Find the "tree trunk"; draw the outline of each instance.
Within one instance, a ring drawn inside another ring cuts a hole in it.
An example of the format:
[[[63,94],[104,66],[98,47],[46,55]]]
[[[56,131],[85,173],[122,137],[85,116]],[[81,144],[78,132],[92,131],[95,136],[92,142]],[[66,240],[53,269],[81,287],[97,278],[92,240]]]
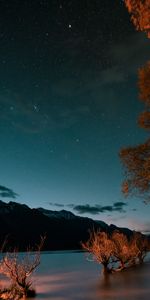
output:
[[[103,274],[106,275],[110,272],[109,268],[108,267],[108,263],[103,263]]]
[[[125,269],[125,263],[122,261],[120,261],[120,264],[116,270],[115,268],[116,273],[118,271],[124,270],[122,269]]]
[[[125,267],[125,264],[122,260],[120,263],[120,268],[122,271]]]
[[[144,261],[143,257],[141,256],[137,257],[139,258],[139,264],[142,264]]]

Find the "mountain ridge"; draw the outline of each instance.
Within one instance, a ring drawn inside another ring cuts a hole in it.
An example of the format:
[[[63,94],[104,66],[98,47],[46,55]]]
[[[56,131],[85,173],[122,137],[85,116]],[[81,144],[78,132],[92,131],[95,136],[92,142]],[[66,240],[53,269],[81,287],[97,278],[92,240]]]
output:
[[[43,207],[35,208],[31,208],[25,204],[22,204],[15,202],[10,201],[8,204],[0,199],[0,243],[2,244],[6,236],[8,240],[7,247],[12,248],[17,247],[19,251],[25,251],[29,246],[33,249],[39,243],[40,237],[46,235],[46,239],[45,244],[43,250],[77,250],[81,249],[81,241],[86,241],[89,236],[89,230],[99,230],[107,232],[111,234],[115,230],[122,232],[129,236],[132,234],[132,230],[125,228],[120,228],[114,225],[113,224],[109,225],[102,221],[97,221],[90,218],[86,217],[77,216],[71,212],[66,210],[54,211],[42,208]]]

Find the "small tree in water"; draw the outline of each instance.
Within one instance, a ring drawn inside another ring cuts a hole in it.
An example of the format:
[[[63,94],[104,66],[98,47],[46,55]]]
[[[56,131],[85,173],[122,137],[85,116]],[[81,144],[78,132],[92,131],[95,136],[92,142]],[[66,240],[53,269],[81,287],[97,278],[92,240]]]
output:
[[[83,249],[87,250],[92,256],[92,259],[103,265],[103,270],[104,274],[106,274],[112,271],[112,267],[111,269],[109,265],[111,262],[111,258],[114,252],[114,243],[109,237],[107,233],[98,231],[97,232],[93,231],[94,232],[90,232],[90,237],[88,241],[82,244]]]
[[[122,270],[129,266],[135,264],[135,261],[138,254],[138,249],[136,244],[135,239],[131,238],[132,239],[128,239],[126,235],[117,231],[115,231],[112,235],[112,240],[113,240],[115,245],[114,256],[115,258],[120,264],[117,270]]]
[[[144,258],[145,258],[147,254],[150,249],[150,243],[148,238],[140,233],[141,232],[135,232],[133,235],[133,243],[136,245],[137,249],[137,255],[138,263],[140,263],[140,264],[144,262]]]
[[[135,233],[129,238],[124,234],[115,230],[111,237],[107,233],[98,231],[97,232],[93,231],[94,232],[90,232],[90,237],[88,241],[84,243],[82,243],[82,247],[92,255],[92,259],[99,263],[103,265],[103,273],[106,274],[111,273],[122,270],[128,267],[130,267],[140,262],[143,262],[145,256],[149,249],[149,240],[140,233]]]
[[[14,299],[12,300],[24,298],[25,299],[28,297],[34,297],[36,293],[35,292],[32,287],[32,283],[31,276],[33,272],[37,267],[40,263],[40,252],[43,246],[44,241],[46,237],[41,237],[41,239],[36,251],[32,253],[28,250],[26,254],[22,257],[19,255],[17,250],[13,250],[15,251],[11,253],[5,253],[0,263],[0,273],[4,275],[9,278],[11,282],[11,286],[7,289],[5,289],[4,297],[6,297],[3,299]]]

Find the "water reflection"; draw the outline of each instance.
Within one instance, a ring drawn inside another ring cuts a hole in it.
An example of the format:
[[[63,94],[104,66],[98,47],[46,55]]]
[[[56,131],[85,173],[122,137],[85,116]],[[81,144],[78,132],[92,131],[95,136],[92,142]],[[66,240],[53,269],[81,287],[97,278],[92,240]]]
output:
[[[150,274],[150,264],[147,263],[143,266],[138,266],[134,268],[105,277],[103,277],[100,273],[99,267],[96,264],[86,261],[83,254],[64,254],[64,258],[63,263],[71,260],[73,262],[70,264],[66,264],[66,268],[65,270],[57,268],[53,269],[55,260],[58,256],[53,257],[53,268],[51,264],[51,259],[48,254],[46,258],[50,260],[46,262],[49,267],[49,271],[45,268],[45,276],[43,271],[41,272],[44,265],[41,265],[41,268],[34,278],[34,285],[36,289],[37,293],[37,299],[42,300],[46,299],[57,300],[99,300],[107,300],[111,299],[116,300],[126,300],[129,298],[133,300],[149,300],[150,290],[149,280]]]
[[[132,269],[129,269],[123,272],[121,272],[114,274],[108,278],[103,278],[99,284],[97,286],[97,298],[100,297],[100,299],[117,299],[115,300],[124,299],[122,300],[128,299],[128,298],[137,300],[140,299],[149,299],[150,291],[150,287],[148,277],[149,279],[150,273],[150,264],[145,264],[147,265],[133,267]]]
[[[105,278],[100,272],[101,267],[94,263],[87,261],[83,253],[58,253],[56,254],[42,254],[41,263],[38,270],[33,277],[33,286],[35,287],[37,294],[36,300],[45,300],[47,299],[56,300],[125,300],[129,299],[136,300],[149,300],[150,296],[150,287],[149,283],[150,273],[150,265],[148,262],[142,266],[136,266],[135,268],[129,269],[123,272],[118,272]],[[1,280],[1,286],[6,286],[6,282]]]

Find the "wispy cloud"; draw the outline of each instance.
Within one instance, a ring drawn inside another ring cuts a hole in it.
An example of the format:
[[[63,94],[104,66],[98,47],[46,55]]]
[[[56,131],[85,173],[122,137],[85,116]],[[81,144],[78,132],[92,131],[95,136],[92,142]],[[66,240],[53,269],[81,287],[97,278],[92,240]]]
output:
[[[17,199],[15,198],[19,195],[13,191],[13,190],[8,188],[4,186],[1,186],[0,184],[0,196],[4,198],[10,198]]]
[[[150,45],[148,40],[143,33],[136,33],[125,38],[125,41],[120,43],[114,43],[106,47],[105,55],[101,54],[98,60],[103,64],[105,56],[107,59],[103,66],[100,63],[97,67],[97,59],[95,63],[94,54],[93,56],[90,68],[85,59],[85,64],[79,66],[77,62],[82,53],[81,49],[82,38],[75,39],[66,41],[67,44],[65,49],[69,49],[69,56],[71,52],[74,60],[71,59],[64,62],[63,68],[65,75],[58,78],[54,76],[51,82],[48,86],[46,84],[44,90],[39,88],[39,92],[38,96],[31,93],[30,89],[18,89],[17,93],[11,89],[0,95],[0,100],[1,110],[0,115],[3,121],[7,122],[7,125],[10,122],[12,126],[26,133],[33,134],[40,133],[46,130],[50,131],[55,128],[61,129],[65,129],[75,125],[82,118],[92,115],[94,103],[99,106],[100,99],[102,99],[103,89],[107,92],[106,86],[108,86],[112,84],[117,85],[127,81],[128,77],[137,74],[138,68],[144,64],[149,58]],[[74,69],[79,76],[70,76],[70,70]],[[60,47],[60,41],[58,41],[58,50]],[[91,103],[91,97],[93,97],[93,101]],[[99,45],[99,41],[95,42]],[[101,100],[101,108],[103,102]],[[65,105],[61,105],[62,101]]]
[[[57,203],[50,202],[48,203],[50,206],[63,207],[64,207],[64,204]]]
[[[119,208],[123,208],[122,207],[127,205],[127,203],[121,201],[119,202],[115,202],[113,205],[113,207]]]
[[[82,205],[77,205],[73,207],[74,210],[81,214],[89,213],[95,215],[101,213],[110,212],[114,212],[114,211],[118,212],[123,213],[126,211],[123,209],[127,204],[123,202],[116,202],[112,205],[103,206],[97,205],[92,206],[88,204]]]

